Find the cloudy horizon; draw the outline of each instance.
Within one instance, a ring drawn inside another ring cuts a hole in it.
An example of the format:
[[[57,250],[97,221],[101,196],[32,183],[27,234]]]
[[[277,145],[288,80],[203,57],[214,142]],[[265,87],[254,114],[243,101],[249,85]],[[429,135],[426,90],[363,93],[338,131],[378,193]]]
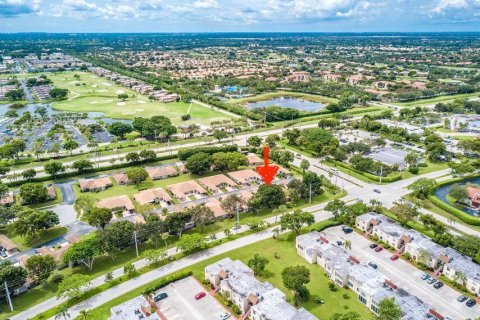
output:
[[[432,32],[480,31],[480,0],[441,0],[425,1],[403,0],[269,0],[262,1],[252,0],[67,0],[0,0],[0,32],[6,33],[21,32],[56,32],[60,33],[105,32],[269,32]]]

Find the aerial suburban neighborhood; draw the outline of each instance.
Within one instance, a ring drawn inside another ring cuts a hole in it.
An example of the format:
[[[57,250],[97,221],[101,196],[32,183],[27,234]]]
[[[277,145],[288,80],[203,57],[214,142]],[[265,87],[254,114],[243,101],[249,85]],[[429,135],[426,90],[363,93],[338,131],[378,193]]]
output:
[[[480,320],[480,32],[480,3],[473,1],[290,1],[240,2],[229,0],[163,1],[115,0],[44,1],[0,0],[0,250],[0,319],[219,320]]]

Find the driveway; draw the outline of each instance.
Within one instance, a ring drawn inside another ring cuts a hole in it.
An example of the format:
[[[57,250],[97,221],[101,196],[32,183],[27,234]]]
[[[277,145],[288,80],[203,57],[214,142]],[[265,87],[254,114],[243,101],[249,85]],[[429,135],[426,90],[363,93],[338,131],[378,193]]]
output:
[[[480,313],[480,306],[477,305],[471,308],[468,307],[464,304],[457,302],[456,298],[462,294],[447,286],[437,289],[423,281],[420,278],[423,272],[405,261],[401,259],[394,261],[389,260],[392,255],[387,249],[380,252],[376,252],[368,247],[372,242],[361,235],[355,232],[348,234],[344,234],[340,227],[333,227],[324,231],[329,239],[347,239],[351,241],[351,253],[362,262],[373,261],[378,265],[378,270],[399,287],[416,296],[423,301],[436,309],[439,313],[452,319],[459,319],[477,318]]]

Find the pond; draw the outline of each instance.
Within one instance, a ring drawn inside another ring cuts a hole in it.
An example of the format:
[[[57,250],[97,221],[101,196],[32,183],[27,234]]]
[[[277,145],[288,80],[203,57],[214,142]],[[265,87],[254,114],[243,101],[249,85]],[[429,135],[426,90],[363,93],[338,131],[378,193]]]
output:
[[[313,112],[321,110],[325,108],[325,105],[321,103],[297,98],[287,97],[277,97],[268,100],[255,102],[251,102],[247,104],[247,108],[250,109],[261,108],[271,106],[278,106],[284,108],[293,108],[302,111]]]
[[[33,115],[35,115],[35,111],[38,107],[42,106],[46,108],[47,112],[47,116],[64,113],[70,113],[53,109],[50,104],[43,104],[39,103],[37,104],[28,104],[21,108],[11,108],[9,104],[0,104],[0,119],[4,116],[7,111],[11,110],[15,110],[20,116],[24,113],[28,111]],[[118,121],[126,123],[132,123],[132,120],[124,120],[108,118],[103,117],[105,113],[101,112],[87,112],[88,118],[102,120],[106,123],[110,123]]]
[[[447,199],[447,196],[451,186],[457,183],[464,185],[469,182],[471,183],[480,185],[480,177],[474,177],[476,178],[466,179],[462,181],[444,185],[436,189],[434,193],[435,196],[445,203],[452,205]],[[478,210],[474,210],[470,208],[462,206],[461,210],[468,214],[473,216],[480,217],[480,213]]]

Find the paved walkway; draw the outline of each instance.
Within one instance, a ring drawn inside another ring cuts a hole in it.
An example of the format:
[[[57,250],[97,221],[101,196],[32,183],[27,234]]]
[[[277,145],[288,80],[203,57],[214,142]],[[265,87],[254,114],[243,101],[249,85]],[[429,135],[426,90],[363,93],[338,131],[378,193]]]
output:
[[[272,236],[273,227],[266,230],[240,238],[170,263],[164,266],[122,283],[76,305],[69,310],[72,318],[75,318],[81,310],[94,308],[138,287],[151,282],[156,279],[197,263],[209,258],[247,245],[251,243],[263,240]],[[58,299],[54,297],[46,300],[10,318],[13,319],[21,320],[30,318],[38,314],[55,307],[66,301],[66,299]],[[305,208],[304,211],[313,212],[316,221],[322,221],[333,217],[329,212],[321,211],[327,203],[321,203]],[[105,283],[105,276],[103,275],[92,280],[88,288],[89,290]],[[137,270],[150,264],[147,259],[140,259],[134,263]],[[123,267],[113,270],[113,279],[117,278],[123,275]],[[248,226],[242,225],[238,230],[231,229],[232,234],[239,233],[249,230]],[[264,219],[264,221],[271,224],[280,220],[279,216]],[[177,252],[177,247],[167,249],[167,255],[175,255]],[[216,239],[221,239],[226,237],[223,231],[216,234]]]

